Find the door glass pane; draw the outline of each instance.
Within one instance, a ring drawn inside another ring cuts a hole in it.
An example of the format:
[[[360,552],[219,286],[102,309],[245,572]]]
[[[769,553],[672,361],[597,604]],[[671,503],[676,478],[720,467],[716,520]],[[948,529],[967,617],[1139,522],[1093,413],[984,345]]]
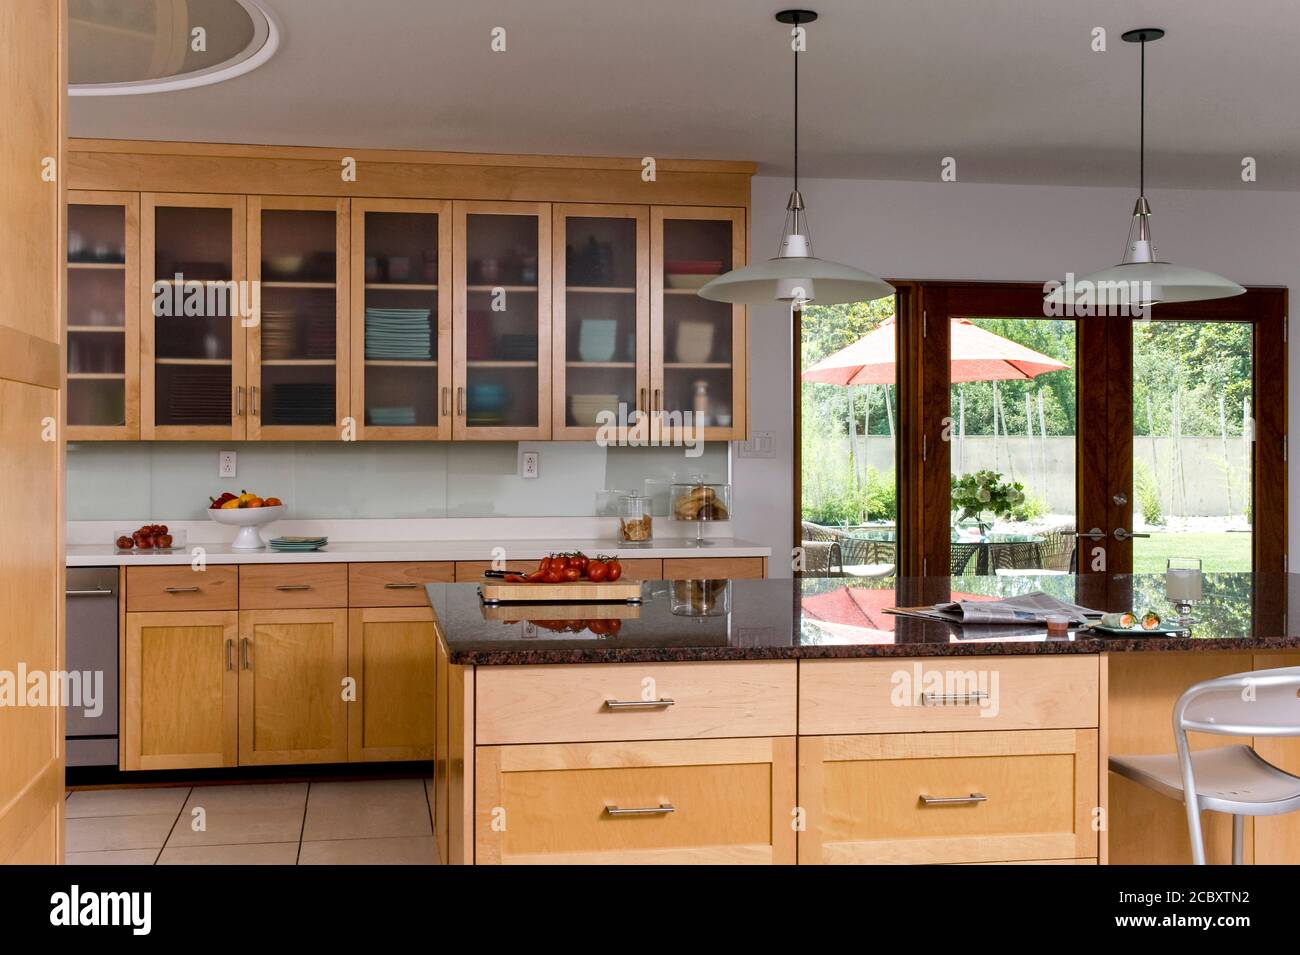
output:
[[[263,425],[333,425],[335,421],[336,360],[336,216],[333,211],[264,209],[261,214],[261,404],[258,410]]]
[[[539,423],[538,392],[539,361],[538,242],[538,217],[529,215],[468,214],[466,228],[467,299],[466,304],[466,422],[469,427],[537,427]]]
[[[440,409],[438,401],[440,385],[437,348],[439,250],[437,213],[365,212],[365,425],[385,427],[438,426]]]
[[[950,563],[951,575],[1048,575],[1073,572],[1076,562],[1076,473],[1077,329],[1072,319],[1014,318],[952,318],[950,328],[952,521]]]
[[[868,303],[808,307],[802,314],[801,456],[803,573],[809,576],[846,575],[892,581],[897,563],[896,436],[898,425],[895,352],[895,299],[891,297]]]
[[[663,381],[662,410],[670,415],[705,409],[696,425],[731,427],[733,306],[700,298],[696,291],[719,274],[732,269],[733,223],[729,220],[666,219],[663,226]]]
[[[229,425],[232,419],[233,394],[231,376],[232,336],[231,310],[237,305],[237,290],[233,287],[232,254],[233,212],[228,208],[158,207],[155,211],[155,296],[153,301],[155,346],[155,423],[182,426]]]
[[[595,427],[598,412],[608,409],[616,414],[620,402],[630,411],[636,407],[637,321],[636,306],[637,252],[635,218],[568,217],[565,226],[566,241],[565,334],[566,425],[578,427]]]
[[[1133,323],[1134,471],[1133,505],[1135,530],[1151,536],[1133,540],[1134,573],[1164,573],[1169,557],[1201,559],[1203,572],[1249,572],[1252,568],[1252,446],[1253,326],[1246,323],[1178,321],[1137,321]]]
[[[68,207],[68,262],[67,285],[68,361],[67,421],[70,425],[115,426],[125,425],[125,328],[126,314],[125,209],[121,206],[77,204]]]

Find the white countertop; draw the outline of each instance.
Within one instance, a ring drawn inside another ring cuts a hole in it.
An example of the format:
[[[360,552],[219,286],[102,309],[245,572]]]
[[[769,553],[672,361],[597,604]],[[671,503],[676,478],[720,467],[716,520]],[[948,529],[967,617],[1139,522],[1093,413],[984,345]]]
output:
[[[506,563],[535,561],[549,553],[581,551],[589,555],[603,554],[625,558],[706,558],[771,557],[771,548],[734,538],[710,537],[702,547],[687,539],[666,539],[647,546],[622,546],[608,539],[433,540],[333,541],[319,551],[306,553],[277,553],[268,549],[249,551],[232,549],[228,543],[189,541],[186,546],[167,554],[140,552],[117,553],[111,544],[69,544],[66,549],[66,563],[68,567],[171,565],[187,564],[200,555],[208,564],[414,561],[492,560],[503,549]]]

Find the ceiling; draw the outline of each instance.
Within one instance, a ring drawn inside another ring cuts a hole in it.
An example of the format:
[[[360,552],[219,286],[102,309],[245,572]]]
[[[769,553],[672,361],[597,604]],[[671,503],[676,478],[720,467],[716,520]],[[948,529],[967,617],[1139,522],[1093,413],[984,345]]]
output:
[[[479,0],[466,4],[401,0],[262,0],[284,27],[283,47],[261,68],[222,84],[175,92],[72,99],[68,131],[72,136],[475,151],[750,159],[771,175],[789,173],[792,60],[788,30],[771,17],[783,4],[738,0]],[[1300,189],[1300,127],[1292,98],[1300,91],[1300,6],[1292,0],[1072,0],[808,0],[822,18],[808,28],[808,51],[801,59],[801,173],[807,176],[938,181],[943,157],[956,158],[958,181],[1116,185],[1136,180],[1138,50],[1118,36],[1134,26],[1162,26],[1168,36],[1148,48],[1148,182],[1162,187]],[[1242,157],[1257,159],[1258,183],[1241,183]],[[490,52],[490,30],[506,27],[506,52]],[[1107,52],[1091,51],[1093,28],[1107,29]]]

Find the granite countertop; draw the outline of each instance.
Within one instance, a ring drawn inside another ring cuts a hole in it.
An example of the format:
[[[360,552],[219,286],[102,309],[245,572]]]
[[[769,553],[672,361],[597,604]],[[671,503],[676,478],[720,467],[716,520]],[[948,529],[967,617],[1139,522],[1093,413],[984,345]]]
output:
[[[226,543],[190,542],[168,554],[148,552],[118,553],[112,543],[69,545],[65,551],[66,567],[178,565],[191,563],[195,548],[201,547],[208,564],[299,563],[348,563],[352,562],[492,560],[494,548],[503,548],[509,561],[534,562],[549,553],[580,551],[590,554],[608,554],[629,559],[770,557],[770,547],[732,538],[711,538],[707,547],[701,548],[690,539],[663,539],[646,546],[626,546],[611,540],[588,539],[578,540],[545,538],[513,540],[461,540],[333,541],[319,551],[307,553],[285,553],[263,550],[234,550]],[[264,531],[263,536],[275,536]]]
[[[473,583],[427,585],[429,601],[437,614],[452,665],[478,665],[1000,655],[1225,650],[1272,650],[1300,648],[1300,617],[1288,617],[1287,606],[1300,609],[1300,575],[1264,574],[1206,575],[1203,601],[1195,607],[1190,637],[1104,636],[1081,632],[1050,638],[1042,627],[983,629],[884,613],[884,607],[925,605],[966,595],[1008,596],[1041,590],[1097,610],[1153,610],[1168,622],[1176,616],[1164,595],[1164,575],[1122,575],[926,578],[879,581],[838,578],[743,580],[707,582],[657,581],[643,583],[641,606],[588,607],[521,604],[484,608]]]

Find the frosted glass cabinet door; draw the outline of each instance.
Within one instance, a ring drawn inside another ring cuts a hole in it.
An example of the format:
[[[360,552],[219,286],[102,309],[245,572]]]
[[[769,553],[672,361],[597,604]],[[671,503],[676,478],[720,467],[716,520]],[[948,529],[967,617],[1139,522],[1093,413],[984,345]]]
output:
[[[652,405],[663,439],[670,440],[684,428],[702,428],[704,439],[732,440],[746,437],[746,307],[700,299],[698,289],[713,277],[745,264],[745,210],[729,208],[657,208],[652,209],[651,294]]]
[[[595,440],[604,411],[610,412],[614,422],[634,423],[638,414],[649,409],[650,366],[649,353],[649,207],[624,205],[565,205],[554,206],[553,307],[554,387],[552,437],[557,440]]]
[[[352,344],[351,407],[359,438],[385,440],[446,440],[452,438],[452,300],[451,203],[447,201],[384,199],[353,199],[351,206]]]
[[[245,328],[255,321],[254,296],[246,275],[245,197],[233,195],[144,193],[141,197],[141,438],[195,440],[245,438],[249,404],[245,378]]]
[[[139,197],[135,193],[70,191],[68,195],[67,250],[67,440],[136,440],[140,436],[139,291]]]
[[[348,412],[348,314],[349,248],[348,199],[252,196],[248,200],[248,246],[249,276],[259,289],[259,312],[247,335],[248,357],[248,439],[340,439]]]
[[[551,438],[551,205],[544,203],[456,201],[453,206],[453,247],[460,252],[455,265],[453,345],[455,358],[453,435],[459,439],[508,440]]]

